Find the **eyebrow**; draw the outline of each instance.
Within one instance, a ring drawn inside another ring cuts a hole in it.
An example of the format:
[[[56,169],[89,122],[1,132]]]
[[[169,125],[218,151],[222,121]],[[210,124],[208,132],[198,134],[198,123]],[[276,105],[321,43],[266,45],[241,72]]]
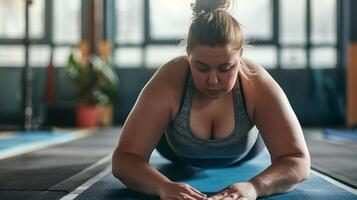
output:
[[[210,67],[209,66],[209,65],[203,62],[198,60],[194,60],[194,62],[195,62],[202,65]],[[234,63],[224,62],[226,63],[219,64],[218,67],[229,65],[233,64]]]

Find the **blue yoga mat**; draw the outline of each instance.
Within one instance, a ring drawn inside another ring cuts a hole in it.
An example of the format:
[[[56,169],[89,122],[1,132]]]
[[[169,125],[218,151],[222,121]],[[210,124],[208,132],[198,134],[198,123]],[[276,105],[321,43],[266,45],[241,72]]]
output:
[[[215,169],[200,169],[187,166],[183,166],[175,165],[163,158],[155,152],[151,158],[150,163],[156,167],[160,171],[174,181],[185,182],[191,185],[207,195],[211,195],[231,184],[237,182],[246,181],[263,171],[270,163],[270,158],[266,150],[258,156],[258,157],[239,166]],[[298,199],[301,200],[334,200],[338,199],[349,200],[357,200],[357,196],[328,182],[325,180],[315,175],[311,175],[309,179],[299,185],[296,189],[291,192],[263,198],[259,199],[276,200]],[[149,196],[127,189],[125,185],[115,178],[110,174],[108,174],[78,196],[75,200],[113,200],[117,199],[126,200],[143,200],[160,199],[157,197]]]
[[[329,129],[325,129],[324,132],[325,135],[330,138],[338,139],[343,140],[347,140],[357,142],[357,129],[355,130],[341,130]]]
[[[55,133],[47,131],[34,131],[32,132],[18,132],[14,134],[0,138],[0,154],[3,153],[13,150],[24,148],[32,147],[40,145],[47,144],[62,142],[68,141],[74,139],[76,136],[74,132],[62,133]]]

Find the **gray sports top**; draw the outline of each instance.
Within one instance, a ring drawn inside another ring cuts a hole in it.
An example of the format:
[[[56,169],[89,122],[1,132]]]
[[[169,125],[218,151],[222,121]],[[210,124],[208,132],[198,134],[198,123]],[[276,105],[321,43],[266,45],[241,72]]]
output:
[[[181,158],[190,160],[191,159],[230,159],[239,160],[245,156],[256,142],[258,135],[258,130],[248,116],[244,102],[243,91],[240,87],[241,83],[240,76],[238,76],[239,86],[236,82],[233,92],[235,115],[235,127],[230,135],[222,139],[203,140],[196,137],[193,133],[190,127],[190,111],[192,100],[193,88],[194,86],[190,71],[189,72],[186,79],[183,99],[181,103],[182,104],[180,109],[174,120],[171,121],[165,131],[167,141],[172,150]]]

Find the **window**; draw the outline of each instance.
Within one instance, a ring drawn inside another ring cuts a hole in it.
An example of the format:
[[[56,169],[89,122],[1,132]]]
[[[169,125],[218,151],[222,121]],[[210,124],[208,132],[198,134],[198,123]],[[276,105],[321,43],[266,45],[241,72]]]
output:
[[[305,48],[282,48],[281,51],[281,68],[286,69],[292,69],[301,68],[305,68],[307,65],[306,51]]]
[[[13,39],[22,39],[25,35],[25,1],[21,0],[0,0],[0,38]],[[30,7],[29,13],[29,17],[31,21],[29,28],[29,34],[31,38],[38,39],[44,37],[44,28],[45,30],[44,23],[44,7],[45,3],[44,0],[34,0]]]
[[[313,44],[332,44],[332,45],[336,44],[336,37],[337,39],[336,32],[337,28],[336,27],[337,22],[336,21],[336,15],[337,17],[336,10],[336,0],[312,0],[311,13],[312,11],[312,17],[311,21],[312,21],[311,39]]]
[[[280,34],[279,43],[281,46],[280,55],[280,64],[282,68],[287,69],[304,68],[308,67],[315,68],[334,68],[337,64],[337,54],[336,50],[337,38],[337,4],[336,0],[305,0],[297,1],[279,0],[280,8],[280,12],[279,20],[280,24],[279,33]]]
[[[114,61],[117,65],[127,67],[136,67],[142,65],[143,61],[143,49],[139,47],[124,47],[122,48],[118,48],[115,50],[114,57],[115,60]]]
[[[146,63],[146,67],[153,68],[157,68],[163,65],[173,58],[183,55],[185,53],[185,49],[178,46],[164,45],[149,45],[147,48],[147,54],[145,62]]]
[[[276,68],[277,64],[277,49],[275,46],[271,45],[266,45],[262,46],[247,46],[244,50],[244,56],[250,59],[254,60],[254,62],[263,66],[266,68]]]
[[[280,24],[280,43],[284,45],[285,44],[297,44],[301,45],[306,43],[306,8],[307,8],[306,4],[306,0],[292,1],[284,0],[280,0],[280,16],[279,20]]]
[[[232,14],[242,25],[244,35],[247,39],[260,40],[271,40],[273,36],[273,4],[271,0],[253,0],[255,1],[247,0],[240,0],[233,10]]]
[[[40,39],[44,37],[45,35],[45,0],[33,0],[32,3],[31,7],[30,5],[29,16],[30,22],[29,31],[30,37],[34,39]]]
[[[115,0],[116,27],[116,48],[114,51],[114,62],[120,67],[146,67],[150,68],[155,67],[159,67],[174,57],[179,56],[185,53],[183,46],[178,44],[181,39],[186,38],[192,16],[191,4],[195,0],[135,0],[131,1]],[[277,49],[272,41],[274,36],[273,27],[273,0],[256,0],[254,3],[249,0],[240,0],[238,6],[231,10],[232,15],[236,17],[243,26],[243,31],[247,40],[264,41],[268,45],[256,47],[247,46],[245,55],[251,57],[255,56],[261,65],[271,68],[277,67]]]
[[[29,48],[29,63],[31,67],[46,66],[48,65],[50,58],[50,46],[48,45],[31,45]]]
[[[0,66],[20,66],[22,67],[25,63],[25,50],[23,46],[19,45],[1,45],[0,48]]]
[[[315,47],[310,50],[311,58],[311,67],[314,68],[335,68],[337,64],[337,53],[335,48],[331,47]]]
[[[128,43],[137,44],[141,44],[144,40],[144,24],[143,20],[144,2],[143,0],[131,0],[129,1],[117,0],[115,9],[116,17],[116,42],[122,44]]]
[[[150,36],[154,39],[158,40],[167,39],[178,39],[185,38],[189,27],[192,16],[192,13],[190,5],[194,0],[150,0]]]
[[[53,3],[54,12],[53,21],[53,39],[55,43],[69,43],[76,44],[80,41],[81,35],[81,0],[54,0]]]
[[[31,40],[29,48],[29,64],[33,67],[46,67],[50,58],[51,46],[55,47],[55,66],[63,66],[67,60],[69,49],[78,44],[81,38],[81,0],[55,0],[51,1],[39,0],[33,0],[29,7],[29,36]],[[25,0],[0,0],[0,40],[6,42],[0,46],[0,55],[1,57],[0,66],[11,67],[23,67],[25,63],[25,47],[22,40],[25,35]],[[45,8],[53,2],[53,12],[45,12]],[[46,20],[52,16],[46,16],[46,13],[53,15],[53,23],[47,23]],[[52,36],[49,35],[48,28],[52,28]]]

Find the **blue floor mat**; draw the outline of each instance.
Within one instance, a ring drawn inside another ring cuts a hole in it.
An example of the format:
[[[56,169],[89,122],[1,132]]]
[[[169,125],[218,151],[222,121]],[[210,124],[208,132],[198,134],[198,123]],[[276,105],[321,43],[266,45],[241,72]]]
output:
[[[74,132],[62,133],[55,133],[47,131],[35,131],[33,132],[18,132],[14,134],[0,138],[0,154],[3,153],[14,150],[18,149],[31,147],[46,144],[68,141],[73,139],[76,137]]]
[[[347,140],[357,142],[357,129],[355,130],[339,130],[329,129],[325,129],[324,132],[325,136],[328,136],[326,137],[331,138],[343,140]]]
[[[243,164],[243,165],[233,167],[216,169],[200,169],[187,166],[181,166],[172,164],[154,152],[149,162],[160,171],[174,181],[181,182],[185,182],[191,185],[207,195],[211,195],[220,190],[233,183],[238,182],[246,181],[263,171],[270,163],[270,159],[267,150],[256,158]],[[357,196],[332,184],[317,176],[311,175],[309,179],[301,184],[293,191],[288,193],[262,198],[259,199],[276,200],[285,200],[289,199],[310,200],[320,199],[327,200],[334,200],[338,199],[349,200],[357,200]],[[76,200],[113,200],[117,199],[126,200],[144,200],[159,199],[158,197],[154,197],[135,192],[126,188],[126,186],[116,179],[110,174],[101,179],[77,197]]]

